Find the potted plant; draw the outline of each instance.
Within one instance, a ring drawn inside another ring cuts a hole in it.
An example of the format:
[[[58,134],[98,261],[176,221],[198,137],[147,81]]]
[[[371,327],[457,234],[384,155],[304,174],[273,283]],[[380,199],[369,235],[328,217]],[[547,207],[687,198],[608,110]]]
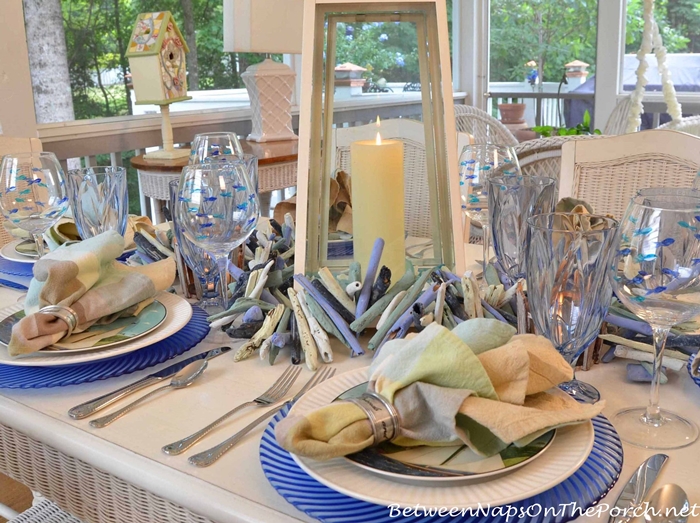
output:
[[[502,103],[497,105],[501,116],[501,121],[505,124],[519,124],[524,122],[524,113],[527,106],[523,103],[517,103],[518,98],[512,98],[512,103]]]
[[[576,126],[571,128],[567,128],[563,127],[559,128],[551,126],[538,126],[532,127],[532,131],[536,132],[542,137],[562,136],[581,135],[588,135],[595,134],[600,135],[601,131],[598,129],[591,130],[590,127],[591,119],[589,111],[586,110],[583,117],[583,121]]]

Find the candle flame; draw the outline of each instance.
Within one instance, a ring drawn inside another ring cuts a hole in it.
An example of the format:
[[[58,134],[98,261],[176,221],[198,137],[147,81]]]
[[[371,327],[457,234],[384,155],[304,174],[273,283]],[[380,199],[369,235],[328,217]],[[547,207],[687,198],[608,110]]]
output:
[[[376,135],[376,145],[382,145],[382,141],[381,136],[379,131],[378,131]],[[378,129],[379,129],[381,125],[381,123],[379,115],[377,116],[376,125]]]

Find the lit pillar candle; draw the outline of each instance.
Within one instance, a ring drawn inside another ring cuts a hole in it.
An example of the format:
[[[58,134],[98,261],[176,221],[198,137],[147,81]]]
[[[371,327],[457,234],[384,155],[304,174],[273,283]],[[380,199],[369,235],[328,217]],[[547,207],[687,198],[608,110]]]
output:
[[[376,140],[356,141],[351,144],[351,168],[354,259],[360,263],[362,271],[366,273],[371,252],[376,238],[384,238],[385,244],[380,264],[387,266],[391,271],[393,281],[397,281],[405,271],[404,184],[403,153],[403,142],[395,140],[382,140],[378,132]]]

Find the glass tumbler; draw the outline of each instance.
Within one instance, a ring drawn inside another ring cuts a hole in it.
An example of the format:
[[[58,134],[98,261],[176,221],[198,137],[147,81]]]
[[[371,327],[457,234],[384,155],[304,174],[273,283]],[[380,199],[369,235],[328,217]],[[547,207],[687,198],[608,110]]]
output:
[[[126,230],[128,217],[128,197],[127,172],[124,167],[90,167],[68,171],[68,177],[69,195],[75,224],[82,239],[87,239],[109,230],[114,230],[123,236]]]

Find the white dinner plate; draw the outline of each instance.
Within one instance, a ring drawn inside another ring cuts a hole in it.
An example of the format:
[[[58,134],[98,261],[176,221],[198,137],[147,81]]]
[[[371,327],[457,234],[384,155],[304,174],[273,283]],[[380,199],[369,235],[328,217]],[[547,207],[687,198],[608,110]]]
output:
[[[591,421],[581,424],[558,429],[556,438],[546,452],[538,459],[510,473],[478,481],[456,484],[444,484],[433,486],[400,483],[358,467],[344,458],[322,461],[291,455],[301,468],[317,481],[343,494],[372,503],[383,505],[397,504],[402,507],[413,507],[418,503],[429,508],[451,507],[460,508],[475,508],[481,505],[499,506],[525,499],[545,491],[560,483],[571,475],[585,462],[593,447],[594,433]],[[305,395],[295,405],[289,415],[301,415],[329,404],[342,393],[367,380],[367,367],[342,374],[324,382]]]
[[[16,251],[16,246],[23,242],[28,241],[25,239],[20,239],[9,242],[0,249],[0,257],[15,262],[33,264],[37,261],[37,259],[29,256],[25,256],[21,254]]]
[[[55,352],[38,352],[15,358],[10,357],[6,345],[0,344],[0,364],[18,366],[59,366],[96,361],[106,359],[128,353],[153,344],[166,338],[181,330],[189,321],[192,315],[192,308],[189,302],[177,295],[165,292],[161,292],[154,297],[166,308],[167,316],[159,327],[145,335],[135,340],[104,349],[68,354],[63,350],[60,355]],[[16,304],[0,311],[0,320],[23,308],[23,304]]]

